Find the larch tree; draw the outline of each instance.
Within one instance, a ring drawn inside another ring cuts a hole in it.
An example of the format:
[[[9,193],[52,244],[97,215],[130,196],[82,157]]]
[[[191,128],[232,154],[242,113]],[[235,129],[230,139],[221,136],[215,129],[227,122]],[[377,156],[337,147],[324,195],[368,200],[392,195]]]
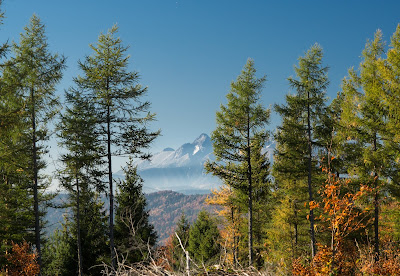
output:
[[[304,123],[304,103],[300,100],[299,95],[286,95],[286,105],[275,105],[275,111],[281,116],[282,121],[274,136],[276,147],[274,153],[274,161],[272,169],[272,173],[275,183],[275,189],[274,193],[277,202],[274,209],[271,227],[270,228],[270,242],[275,252],[270,257],[277,259],[283,259],[288,261],[301,255],[306,251],[305,248],[309,246],[309,232],[305,227],[308,222],[306,221],[307,211],[302,206],[307,202],[308,196],[307,182],[308,172],[308,147],[306,131],[306,127]],[[287,248],[291,248],[290,254],[287,254]],[[276,226],[276,223],[280,225],[279,230]]]
[[[97,43],[90,46],[94,54],[86,57],[84,61],[79,63],[79,67],[84,73],[76,79],[80,86],[90,92],[95,103],[100,136],[106,149],[106,159],[109,190],[108,194],[110,203],[110,246],[112,267],[116,267],[114,232],[114,191],[112,167],[112,157],[127,155],[147,159],[151,156],[145,151],[159,134],[159,131],[151,132],[147,127],[147,123],[155,119],[155,114],[149,112],[150,102],[140,100],[147,93],[147,87],[143,87],[138,83],[139,79],[138,73],[128,71],[129,55],[126,54],[128,47],[123,46],[120,38],[116,36],[118,30],[118,26],[114,26],[105,33],[100,34]]]
[[[253,197],[254,179],[256,174],[252,167],[252,158],[258,149],[260,141],[263,142],[268,138],[268,131],[264,128],[269,122],[270,110],[263,107],[260,101],[261,93],[266,77],[257,78],[253,60],[249,59],[236,81],[231,82],[231,90],[227,95],[228,105],[221,105],[220,110],[216,114],[216,118],[217,128],[213,131],[212,136],[214,152],[216,158],[216,162],[207,162],[205,166],[207,171],[220,178],[226,183],[238,189],[245,189],[247,197],[248,221],[248,255],[249,265],[253,266]]]
[[[290,77],[288,80],[291,86],[296,92],[296,96],[294,99],[298,101],[297,105],[303,105],[301,112],[302,119],[301,124],[303,125],[306,136],[307,142],[306,158],[307,162],[307,181],[309,200],[311,203],[314,199],[314,192],[315,188],[313,182],[313,174],[316,166],[315,153],[315,149],[320,146],[316,133],[316,129],[319,128],[322,122],[321,117],[325,112],[326,107],[325,104],[326,100],[325,91],[329,83],[327,75],[328,68],[322,64],[323,52],[321,47],[316,43],[306,52],[304,56],[299,58],[299,64],[295,68],[296,78]],[[309,211],[310,231],[312,257],[315,256],[316,249],[314,213],[311,208]]]
[[[60,140],[59,145],[68,151],[60,156],[64,167],[60,172],[60,185],[67,190],[70,195],[71,202],[70,204],[76,212],[74,220],[76,224],[76,231],[78,255],[78,275],[83,275],[83,260],[81,236],[81,204],[82,200],[81,196],[81,192],[89,194],[92,189],[101,190],[103,182],[100,178],[103,163],[104,150],[98,137],[97,132],[97,118],[95,115],[93,103],[78,89],[71,88],[65,93],[67,105],[65,112],[61,116],[60,121],[57,127]]]
[[[379,244],[379,191],[386,182],[387,172],[387,168],[386,164],[390,164],[390,156],[383,140],[386,136],[384,127],[388,113],[383,113],[381,109],[382,105],[383,83],[379,68],[379,60],[384,51],[384,43],[382,40],[382,33],[378,30],[375,34],[374,40],[368,41],[362,55],[362,61],[358,70],[350,69],[349,74],[342,82],[342,92],[343,100],[341,105],[342,111],[341,121],[342,131],[338,134],[348,147],[348,156],[355,156],[348,165],[348,174],[365,183],[370,183],[374,189],[374,244],[375,260],[378,261],[380,253]]]
[[[65,66],[65,58],[58,55],[50,53],[45,32],[45,27],[37,15],[33,15],[28,25],[21,34],[19,44],[15,43],[11,46],[15,56],[10,60],[14,65],[12,68],[14,75],[18,76],[19,80],[19,91],[25,99],[25,105],[26,109],[25,116],[30,125],[30,147],[31,163],[30,174],[34,199],[35,229],[35,245],[38,252],[38,262],[41,266],[41,244],[40,237],[41,233],[40,216],[41,214],[39,204],[41,193],[45,186],[40,183],[39,171],[46,165],[41,157],[45,151],[43,142],[48,139],[47,123],[54,117],[58,110],[59,103],[58,99],[55,95],[56,86],[62,78],[62,73]]]

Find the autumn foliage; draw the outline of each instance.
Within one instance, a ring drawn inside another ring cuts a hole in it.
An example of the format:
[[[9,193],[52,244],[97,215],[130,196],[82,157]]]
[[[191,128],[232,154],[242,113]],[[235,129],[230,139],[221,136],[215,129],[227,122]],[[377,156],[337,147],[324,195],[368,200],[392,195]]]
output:
[[[317,253],[311,263],[304,264],[298,259],[293,264],[293,275],[354,275],[357,263],[357,255],[358,251],[356,242],[348,238],[355,232],[362,230],[366,227],[369,222],[366,209],[362,208],[359,203],[362,198],[373,192],[372,189],[365,185],[360,185],[359,189],[355,192],[351,192],[349,179],[340,179],[326,169],[322,169],[327,173],[327,179],[325,184],[320,193],[322,197],[320,202],[309,202],[310,209],[319,209],[320,213],[318,226],[319,232],[329,236],[326,243],[319,243]]]
[[[6,270],[7,271],[6,275],[13,276],[33,276],[39,274],[39,266],[37,262],[37,256],[36,252],[32,252],[30,244],[25,241],[22,244],[12,243],[12,248],[11,252],[6,254],[6,258],[9,263]]]

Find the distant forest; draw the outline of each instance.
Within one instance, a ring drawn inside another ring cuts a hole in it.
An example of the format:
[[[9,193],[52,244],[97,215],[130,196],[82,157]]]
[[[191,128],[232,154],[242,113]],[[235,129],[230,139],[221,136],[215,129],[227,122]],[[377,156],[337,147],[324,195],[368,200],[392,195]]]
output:
[[[128,48],[118,36],[118,27],[114,25],[90,46],[91,54],[82,58],[78,63],[79,71],[65,92],[65,101],[61,103],[55,92],[65,70],[65,56],[50,52],[44,24],[37,15],[33,15],[21,34],[19,43],[4,42],[0,48],[0,195],[0,275],[302,275],[399,275],[400,268],[400,24],[386,47],[380,30],[365,45],[359,65],[349,69],[336,98],[329,102],[325,92],[329,85],[328,68],[323,61],[323,49],[316,43],[298,59],[293,76],[286,80],[293,93],[286,95],[286,103],[267,109],[260,100],[267,76],[257,77],[254,60],[248,59],[226,96],[226,102],[216,113],[216,128],[211,135],[215,160],[206,162],[204,171],[219,178],[224,184],[204,200],[210,207],[200,211],[196,219],[192,216],[195,206],[189,204],[173,227],[165,227],[165,233],[157,233],[149,219],[149,212],[159,212],[165,218],[176,218],[161,200],[179,201],[174,193],[158,198],[158,203],[149,210],[143,189],[143,181],[134,165],[133,158],[150,159],[149,148],[161,131],[151,131],[151,122],[157,118],[144,98],[148,89],[139,83],[139,73],[128,70],[129,59]],[[52,179],[44,174],[49,138],[52,134],[56,137],[62,152],[59,157],[60,166],[54,174],[61,186],[68,194],[68,200],[60,206],[52,206],[55,194],[47,191]],[[48,237],[44,235],[47,226],[45,218],[48,207],[69,208],[71,215],[65,215],[60,227]],[[113,179],[112,162],[119,156],[129,156],[122,180]],[[263,152],[263,148],[272,137],[276,143],[273,164]],[[271,111],[280,114],[281,122],[274,133],[268,130]],[[157,237],[163,237],[165,245],[157,245]],[[108,209],[101,198],[106,195]]]

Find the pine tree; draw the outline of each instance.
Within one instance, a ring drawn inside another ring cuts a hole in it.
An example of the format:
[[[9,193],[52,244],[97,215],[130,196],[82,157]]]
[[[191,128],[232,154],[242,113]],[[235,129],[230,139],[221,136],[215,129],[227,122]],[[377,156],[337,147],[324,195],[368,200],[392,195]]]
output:
[[[148,261],[149,247],[151,248],[156,244],[157,236],[153,226],[149,222],[149,214],[146,208],[146,199],[142,191],[143,181],[137,173],[137,169],[133,165],[131,160],[124,169],[125,175],[125,180],[118,182],[118,193],[116,197],[117,204],[115,224],[115,242],[117,250],[125,258],[128,263],[134,263],[144,261]]]
[[[212,136],[214,151],[216,158],[216,162],[208,162],[206,165],[206,170],[217,176],[234,187],[240,189],[245,189],[247,195],[248,221],[248,250],[249,266],[253,265],[253,183],[254,173],[251,160],[260,142],[264,142],[268,136],[268,132],[263,128],[268,124],[270,111],[264,108],[260,103],[260,96],[261,90],[265,81],[265,77],[257,79],[255,75],[256,71],[254,67],[254,62],[249,59],[236,81],[231,83],[231,91],[227,96],[228,102],[226,106],[221,105],[221,111],[216,113],[217,127]]]
[[[21,94],[26,100],[26,119],[30,124],[30,131],[29,135],[31,140],[30,147],[31,161],[30,176],[32,180],[32,186],[34,201],[35,225],[35,244],[39,255],[38,260],[39,265],[41,265],[41,245],[40,238],[41,232],[39,203],[41,192],[45,187],[39,183],[39,171],[45,166],[44,161],[40,159],[41,155],[45,152],[42,144],[48,137],[46,126],[49,121],[57,112],[58,100],[54,95],[56,84],[62,79],[62,71],[65,66],[65,59],[49,52],[45,30],[45,26],[36,15],[33,15],[29,24],[21,35],[19,44],[15,43],[11,46],[16,56],[10,61],[16,66],[10,67],[11,73],[19,78],[18,86]]]
[[[205,210],[200,211],[196,220],[190,229],[189,236],[189,242],[188,251],[195,261],[202,264],[206,264],[217,260],[219,256],[220,252],[220,236],[218,228],[216,223]]]
[[[107,155],[107,165],[108,169],[105,174],[108,176],[110,209],[110,246],[112,267],[116,268],[114,233],[114,202],[112,168],[112,156],[125,155],[130,155],[146,159],[151,156],[144,151],[159,134],[159,131],[155,132],[150,132],[146,126],[146,123],[154,119],[155,115],[148,112],[151,103],[145,101],[143,102],[139,99],[146,94],[147,89],[138,84],[139,76],[137,72],[127,72],[129,56],[125,55],[128,48],[123,46],[120,38],[116,37],[117,30],[117,26],[113,26],[106,34],[101,34],[96,45],[89,45],[93,51],[92,56],[87,56],[84,62],[80,62],[79,67],[83,71],[83,75],[77,78],[80,86],[90,92],[96,105],[96,115],[99,120],[99,134],[105,146]],[[145,113],[143,117],[140,116]]]

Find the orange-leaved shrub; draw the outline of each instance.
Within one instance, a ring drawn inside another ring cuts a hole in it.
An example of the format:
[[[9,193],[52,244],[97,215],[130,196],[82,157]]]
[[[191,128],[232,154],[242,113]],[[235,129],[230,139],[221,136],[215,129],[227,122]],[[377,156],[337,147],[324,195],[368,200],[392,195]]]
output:
[[[7,267],[7,275],[12,276],[34,276],[39,274],[39,266],[37,262],[37,256],[36,252],[32,251],[30,244],[25,241],[22,244],[12,243],[12,251],[6,254],[6,258],[9,263]]]

